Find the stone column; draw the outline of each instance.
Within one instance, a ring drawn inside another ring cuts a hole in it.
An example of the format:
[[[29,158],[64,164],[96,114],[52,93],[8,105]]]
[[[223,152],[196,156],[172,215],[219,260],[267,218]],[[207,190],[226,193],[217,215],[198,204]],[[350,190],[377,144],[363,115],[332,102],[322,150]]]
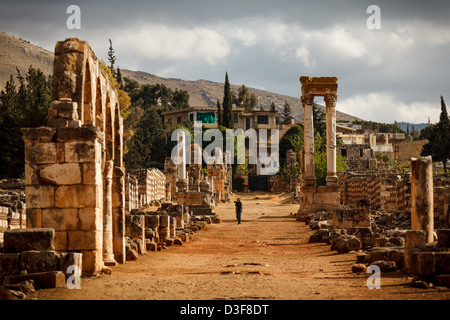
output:
[[[432,159],[431,155],[426,157],[418,158],[411,158],[411,216],[412,230],[416,231],[423,230],[426,232],[426,239],[428,243],[434,242],[434,238],[433,234],[434,230],[434,217],[433,182]]]
[[[114,258],[113,249],[113,226],[112,203],[112,189],[113,167],[113,162],[114,161],[110,160],[105,163],[105,172],[104,199],[104,203],[103,226],[103,261],[105,266],[117,265],[117,263]]]
[[[186,154],[185,137],[185,133],[184,131],[180,131],[179,130],[177,139],[178,143],[177,148],[177,156],[181,158],[181,162],[177,166],[177,180],[186,180]]]
[[[338,180],[336,166],[336,110],[335,110],[337,98],[337,94],[326,94],[324,98],[326,106],[326,124],[327,146],[327,178],[326,176],[327,185],[336,185]]]
[[[308,94],[302,97],[302,102],[304,109],[304,148],[305,152],[304,157],[304,166],[305,172],[304,181],[304,185],[313,186],[316,184],[315,170],[314,157],[314,138],[313,115],[313,110],[312,106],[314,98],[314,95]]]

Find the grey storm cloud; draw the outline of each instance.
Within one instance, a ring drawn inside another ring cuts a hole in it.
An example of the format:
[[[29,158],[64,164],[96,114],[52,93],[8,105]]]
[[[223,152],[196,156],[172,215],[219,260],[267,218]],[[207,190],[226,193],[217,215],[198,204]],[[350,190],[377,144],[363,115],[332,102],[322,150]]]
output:
[[[269,1],[261,0],[215,1],[198,0],[160,1],[8,1],[0,0],[0,30],[52,50],[56,41],[73,36],[89,41],[98,57],[106,60],[108,39],[112,39],[120,67],[152,73],[162,76],[192,80],[203,79],[222,82],[227,69],[232,83],[246,85],[296,97],[300,95],[299,75],[339,76],[338,108],[361,118],[387,122],[399,121],[426,122],[428,115],[436,122],[439,115],[439,95],[450,96],[450,89],[448,84],[450,43],[450,3],[446,1],[390,1],[386,0],[304,1]],[[67,30],[66,25],[67,15],[66,8],[73,3],[81,8],[81,30]],[[378,5],[381,10],[381,30],[369,30],[366,26],[368,5]]]

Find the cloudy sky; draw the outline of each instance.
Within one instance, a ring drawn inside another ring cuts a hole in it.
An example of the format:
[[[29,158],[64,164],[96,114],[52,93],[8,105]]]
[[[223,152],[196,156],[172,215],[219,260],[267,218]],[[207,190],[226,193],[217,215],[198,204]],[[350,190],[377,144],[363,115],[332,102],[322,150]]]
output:
[[[104,1],[63,0],[45,1],[0,0],[0,31],[20,37],[53,52],[56,41],[75,36],[89,42],[98,58],[107,61],[108,39],[112,39],[117,59],[116,64],[124,69],[145,71],[159,76],[195,80],[202,79],[223,82],[225,71],[229,72],[230,82],[296,97],[301,96],[299,76],[335,76],[339,78],[337,109],[364,119],[391,123],[395,120],[416,123],[439,120],[441,94],[450,102],[450,0],[412,1],[363,0],[305,1],[226,0]],[[81,8],[81,30],[69,30],[67,7],[73,4]],[[366,11],[371,4],[380,7],[380,29],[369,29],[366,22],[373,14]]]

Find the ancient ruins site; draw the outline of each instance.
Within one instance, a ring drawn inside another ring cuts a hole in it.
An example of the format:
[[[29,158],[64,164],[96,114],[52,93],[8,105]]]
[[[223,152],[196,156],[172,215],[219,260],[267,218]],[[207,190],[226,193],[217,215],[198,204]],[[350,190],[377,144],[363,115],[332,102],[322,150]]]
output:
[[[274,176],[269,177],[269,191],[249,191],[248,180],[242,179],[239,192],[230,161],[231,152],[215,151],[217,162],[203,166],[192,160],[203,152],[201,146],[195,143],[185,146],[186,133],[178,132],[176,150],[181,162],[166,156],[163,171],[156,168],[128,169],[124,166],[124,125],[119,106],[118,94],[89,44],[76,38],[69,38],[56,44],[51,99],[47,125],[35,128],[21,128],[25,145],[25,178],[1,181],[0,222],[0,298],[6,299],[71,300],[141,300],[337,300],[356,299],[397,300],[414,299],[441,300],[450,298],[450,188],[447,180],[434,177],[432,157],[412,157],[408,173],[393,170],[377,159],[368,144],[341,145],[337,141],[338,78],[300,76],[298,85],[304,112],[304,143],[300,153],[300,168],[289,184]],[[326,112],[326,176],[324,185],[318,184],[315,172],[313,103],[315,97],[324,97]],[[242,225],[236,223],[234,201],[239,197],[243,203]],[[340,172],[337,167],[337,156],[345,154],[347,170]],[[295,164],[295,153],[290,148],[287,152],[288,163]]]

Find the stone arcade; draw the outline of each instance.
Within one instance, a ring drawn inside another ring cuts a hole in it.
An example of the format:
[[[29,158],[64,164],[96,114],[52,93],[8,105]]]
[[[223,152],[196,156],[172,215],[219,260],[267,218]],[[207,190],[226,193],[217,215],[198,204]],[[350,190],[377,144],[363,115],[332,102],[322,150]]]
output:
[[[123,120],[120,114],[117,91],[111,84],[106,73],[87,42],[73,38],[57,42],[55,49],[54,70],[52,89],[52,96],[47,127],[27,128],[22,130],[25,143],[25,172],[26,188],[27,228],[53,228],[55,232],[55,250],[60,251],[82,252],[82,270],[84,275],[96,274],[106,266],[125,262],[125,236],[124,219],[125,193],[123,159]]]

